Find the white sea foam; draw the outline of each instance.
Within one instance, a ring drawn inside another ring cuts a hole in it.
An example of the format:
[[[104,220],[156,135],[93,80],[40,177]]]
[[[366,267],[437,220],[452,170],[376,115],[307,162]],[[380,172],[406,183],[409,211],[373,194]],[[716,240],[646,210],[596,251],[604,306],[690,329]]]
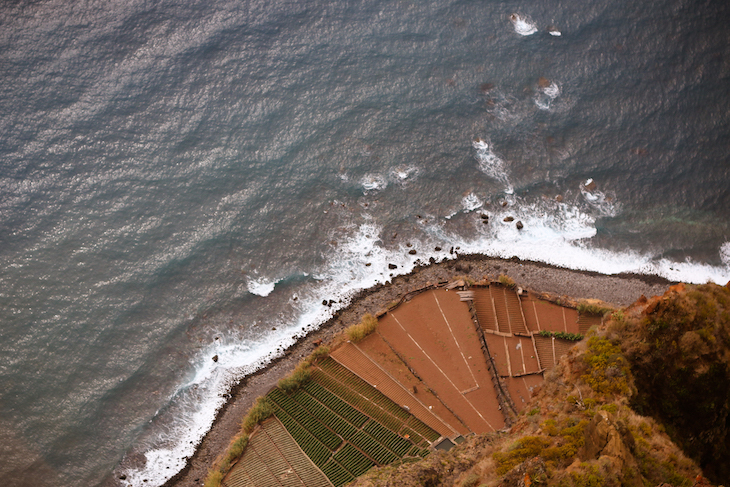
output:
[[[510,21],[512,22],[515,32],[523,36],[528,36],[533,34],[538,31],[536,25],[529,17],[518,14],[512,14],[510,17]]]
[[[720,248],[719,254],[722,261],[725,265],[725,266],[730,267],[730,242],[724,242]]]
[[[549,34],[557,37],[562,36],[562,33],[558,30],[554,28],[552,28],[548,30]]]
[[[266,278],[262,278],[254,280],[248,280],[248,291],[252,294],[264,297],[268,296],[274,289],[277,281],[272,281]]]
[[[346,306],[354,292],[391,280],[393,276],[410,272],[419,260],[451,258],[449,251],[433,251],[435,245],[460,247],[459,253],[478,253],[505,258],[517,257],[572,269],[594,271],[606,274],[627,272],[658,275],[672,280],[700,283],[710,280],[720,283],[730,281],[730,242],[724,243],[719,250],[725,266],[719,267],[689,262],[675,262],[632,251],[618,252],[593,248],[589,242],[596,234],[595,221],[602,213],[593,206],[540,199],[534,201],[510,195],[508,206],[493,209],[489,225],[483,225],[478,215],[474,214],[474,232],[463,235],[463,228],[444,218],[432,220],[421,226],[422,234],[408,239],[412,247],[385,248],[380,239],[382,228],[377,222],[370,220],[351,225],[348,236],[339,240],[340,244],[331,250],[327,265],[315,276],[316,282],[298,293],[297,305],[299,312],[288,321],[273,323],[278,331],[263,336],[240,339],[225,337],[202,353],[193,364],[194,372],[188,382],[180,386],[170,400],[176,409],[174,426],[163,429],[145,454],[147,464],[141,469],[124,471],[128,483],[135,487],[160,485],[182,468],[193,449],[211,426],[217,409],[223,404],[223,394],[234,381],[264,366],[313,327],[317,327],[341,307]],[[478,208],[479,198],[470,193],[462,201],[463,208]],[[488,142],[474,142],[476,151],[488,152]],[[507,215],[525,224],[519,231],[514,222],[502,222]],[[332,308],[321,306],[324,298],[336,301]],[[256,281],[263,287],[274,285],[269,281]],[[417,255],[409,255],[409,249],[417,249]],[[217,363],[209,359],[218,354]]]
[[[474,193],[470,193],[463,198],[462,199],[462,205],[465,212],[470,212],[479,208],[483,206],[483,203]]]
[[[479,169],[484,173],[492,178],[497,180],[504,184],[504,192],[511,195],[515,190],[509,181],[507,172],[504,161],[491,150],[489,142],[481,138],[477,138],[471,144],[476,151],[475,156],[479,164]]]
[[[590,179],[580,184],[579,188],[584,199],[600,216],[610,217],[617,216],[620,210],[620,206],[613,197],[609,196],[595,188],[592,188],[591,183],[594,183],[593,179]]]
[[[535,94],[534,99],[535,104],[542,110],[546,110],[550,109],[553,101],[559,96],[561,92],[560,88],[557,83],[551,81],[548,85],[543,87],[539,87]]]
[[[382,190],[386,188],[388,183],[386,178],[379,174],[367,174],[361,178],[360,183],[364,191],[365,192]]]
[[[413,179],[417,175],[418,171],[417,167],[413,166],[400,166],[395,168],[390,172],[391,180],[402,185]]]

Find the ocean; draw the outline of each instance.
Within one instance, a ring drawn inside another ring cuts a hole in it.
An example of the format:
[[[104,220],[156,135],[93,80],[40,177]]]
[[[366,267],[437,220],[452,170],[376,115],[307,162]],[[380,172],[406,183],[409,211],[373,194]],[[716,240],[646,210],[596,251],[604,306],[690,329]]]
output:
[[[411,270],[417,263],[452,258],[450,250],[532,260],[604,273],[635,272],[695,283],[730,281],[730,3],[720,1],[658,0],[650,2],[551,0],[531,1],[411,0],[157,0],[15,0],[0,4],[0,477],[4,486],[94,486],[125,476],[120,485],[159,486],[179,470],[213,420],[230,384],[264,365],[347,303],[353,293]]]

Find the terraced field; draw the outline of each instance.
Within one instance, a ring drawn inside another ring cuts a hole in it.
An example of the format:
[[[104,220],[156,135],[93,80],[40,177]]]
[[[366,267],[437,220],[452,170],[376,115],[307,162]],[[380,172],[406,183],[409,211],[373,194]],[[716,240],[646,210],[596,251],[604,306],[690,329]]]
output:
[[[398,461],[407,461],[422,458],[428,454],[430,444],[442,436],[334,360],[328,358],[321,361],[313,372],[313,379],[290,396],[276,387],[266,396],[275,406],[275,415],[301,449],[311,461],[328,479],[336,487],[347,483],[376,465],[386,465]]]
[[[544,371],[554,367],[557,359],[576,343],[558,338],[539,336],[540,331],[578,333],[597,323],[595,318],[579,317],[575,310],[540,300],[528,294],[520,295],[500,285],[493,284],[456,292],[440,289],[423,292],[380,318],[375,332],[358,343],[343,343],[330,352],[330,356],[318,359],[310,368],[311,378],[289,395],[277,387],[267,393],[276,417],[266,421],[252,434],[248,447],[223,483],[226,487],[261,486],[342,486],[373,467],[417,460],[429,454],[436,442],[447,437],[456,442],[465,434],[490,432],[503,428],[509,419],[506,410],[523,409],[529,401],[533,390],[542,383]]]
[[[232,470],[223,483],[224,487],[252,487],[256,486],[289,487],[332,487],[330,481],[312,462],[300,448],[281,423],[275,418],[270,418],[262,424],[257,433],[251,438],[243,456]]]

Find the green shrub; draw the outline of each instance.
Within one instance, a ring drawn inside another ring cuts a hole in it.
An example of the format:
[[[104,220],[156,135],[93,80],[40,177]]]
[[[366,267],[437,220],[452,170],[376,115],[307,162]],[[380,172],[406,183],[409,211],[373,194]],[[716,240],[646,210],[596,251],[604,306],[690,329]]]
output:
[[[311,371],[309,366],[305,363],[301,363],[291,374],[279,380],[277,385],[281,390],[287,394],[291,394],[308,382],[311,378]]]
[[[578,341],[583,340],[584,336],[578,333],[555,332],[546,330],[542,330],[537,333],[543,337],[553,337],[571,341]]]
[[[620,346],[603,337],[594,336],[588,339],[588,350],[584,358],[588,370],[580,377],[596,392],[600,394],[629,394],[629,376],[630,372],[628,363],[621,351]]]
[[[250,434],[257,425],[269,417],[274,414],[274,407],[268,399],[264,397],[259,397],[242,421],[242,429],[246,434]]]
[[[540,455],[543,450],[548,447],[551,443],[549,439],[537,436],[527,436],[517,441],[505,452],[494,452],[493,457],[497,466],[497,473],[502,476],[513,468],[526,460]]]

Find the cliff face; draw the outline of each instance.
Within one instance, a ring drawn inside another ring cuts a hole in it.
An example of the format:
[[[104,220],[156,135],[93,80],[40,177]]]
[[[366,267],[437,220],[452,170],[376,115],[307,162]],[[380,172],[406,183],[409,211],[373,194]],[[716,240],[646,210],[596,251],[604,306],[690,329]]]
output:
[[[730,289],[714,285],[694,286],[679,285],[671,288],[664,296],[641,300],[625,310],[614,313],[604,329],[591,332],[589,338],[574,348],[546,378],[541,390],[507,432],[475,437],[447,452],[435,453],[420,463],[372,470],[353,484],[359,486],[461,485],[465,486],[500,485],[526,487],[534,484],[570,486],[657,485],[664,483],[689,486],[705,483],[702,474],[719,483],[729,472],[728,437],[730,334]]]
[[[655,417],[665,425],[671,437],[680,444],[686,453],[697,461],[710,479],[720,482],[730,476],[730,366],[730,289],[712,284],[698,286],[675,285],[663,296],[641,301],[627,311],[623,321],[616,320],[613,330],[621,339],[623,349],[631,364],[638,392],[632,399],[632,405],[638,412]]]

